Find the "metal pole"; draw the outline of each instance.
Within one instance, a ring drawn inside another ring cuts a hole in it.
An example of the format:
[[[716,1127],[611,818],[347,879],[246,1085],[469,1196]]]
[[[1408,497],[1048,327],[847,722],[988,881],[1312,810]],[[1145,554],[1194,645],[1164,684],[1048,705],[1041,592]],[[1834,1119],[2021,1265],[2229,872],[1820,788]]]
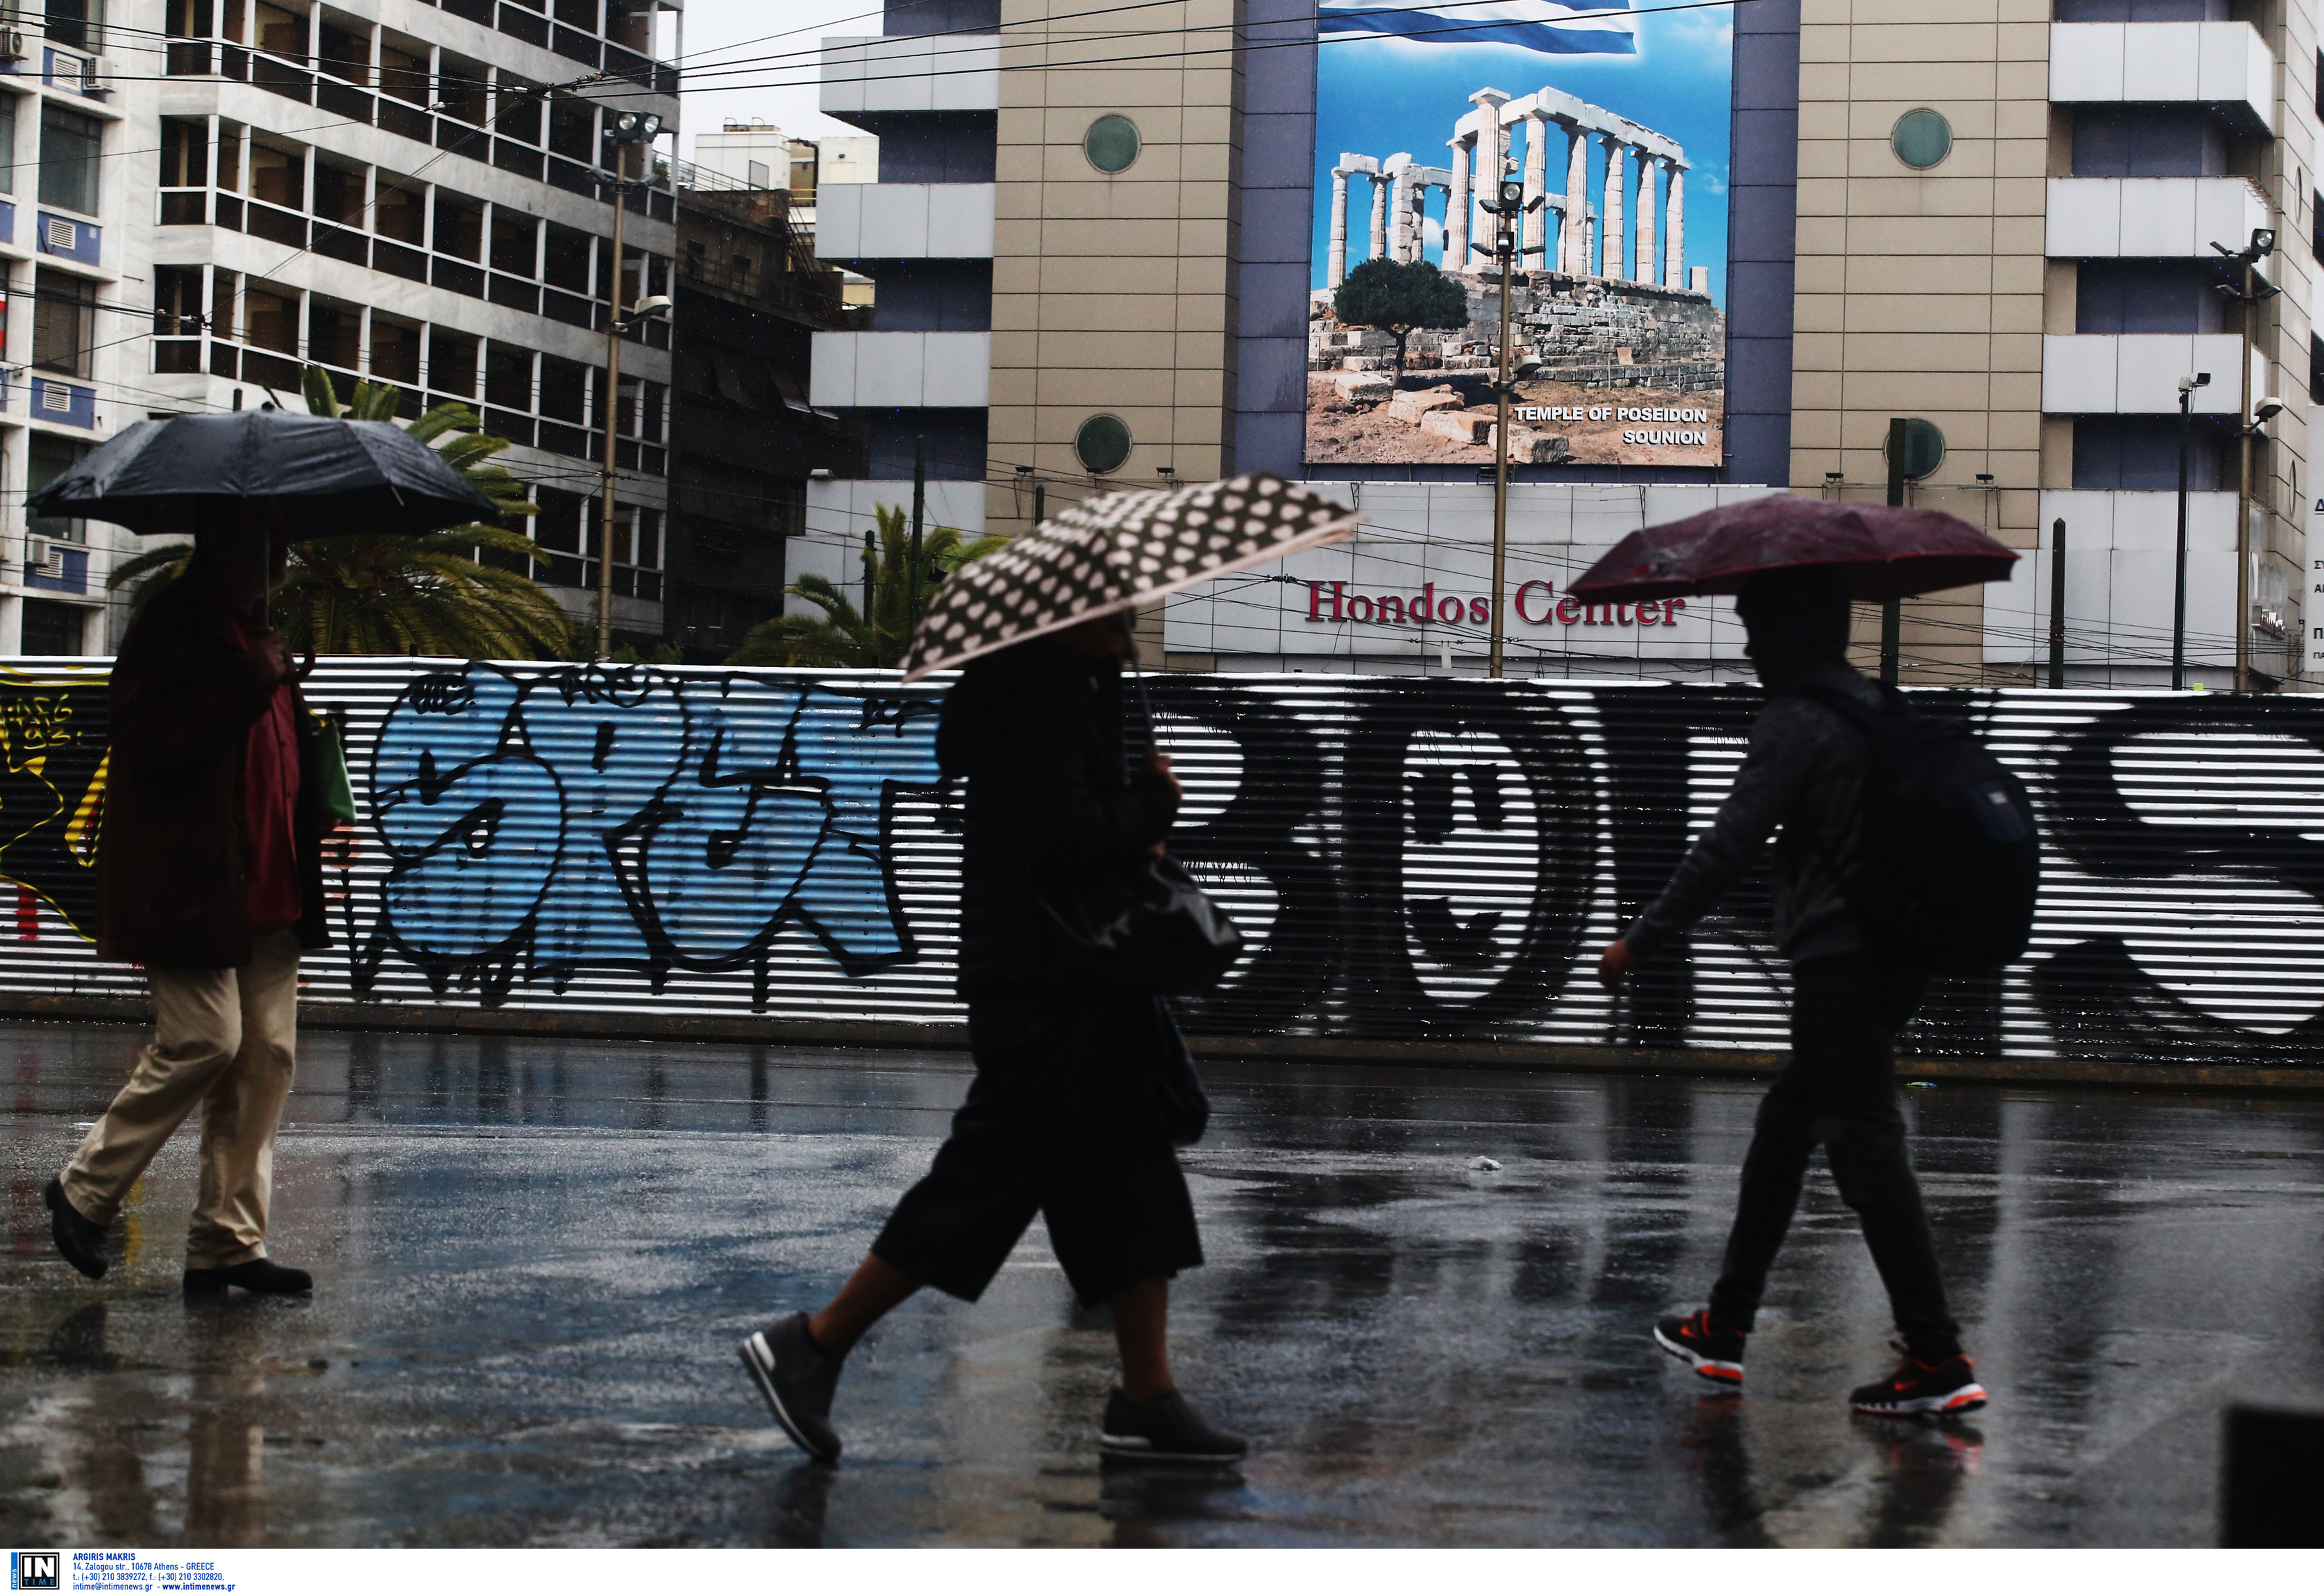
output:
[[[617,144],[612,242],[613,263],[608,316],[604,429],[597,590],[598,608],[596,658],[602,662],[611,656],[613,580],[621,347],[620,326],[623,310],[622,256],[629,143]]]
[[[924,434],[916,434],[913,491],[908,567],[908,603],[906,614],[907,625],[910,624],[917,615],[919,587],[926,488],[926,438]]]
[[[1046,514],[1046,484],[1037,482],[1034,490],[1033,529],[1037,531]]]
[[[1496,251],[1500,265],[1499,348],[1497,412],[1489,674],[1495,679],[1504,677],[1504,662],[1508,483],[1510,414],[1510,300],[1516,238],[1514,216],[1504,212],[1497,217]]]
[[[1901,642],[1901,610],[1899,599],[1890,598],[1883,602],[1881,620],[1880,660],[1881,680],[1894,687],[1899,679]],[[1904,418],[1892,418],[1888,423],[1886,503],[1893,507],[1902,507],[1905,500],[1905,478],[1904,459],[1908,425]]]
[[[2049,628],[2050,677],[2049,686],[2052,690],[2063,689],[2065,667],[2065,596],[2066,563],[2065,557],[2066,521],[2061,518],[2054,521],[2052,529],[2051,616]]]
[[[2235,690],[2240,694],[2251,690],[2249,649],[2250,623],[2250,536],[2253,449],[2251,422],[2254,394],[2251,390],[2253,333],[2258,305],[2255,293],[2255,258],[2246,258],[2243,264],[2242,348],[2239,472],[2237,504],[2235,632]]]
[[[2181,387],[2179,397],[2178,460],[2171,689],[2182,690],[2185,685],[2185,649],[2189,498],[2189,456],[2190,439],[2192,389]]]
[[[873,531],[867,529],[864,533],[862,596],[862,617],[868,628],[872,623],[875,595],[875,577],[877,560]]]

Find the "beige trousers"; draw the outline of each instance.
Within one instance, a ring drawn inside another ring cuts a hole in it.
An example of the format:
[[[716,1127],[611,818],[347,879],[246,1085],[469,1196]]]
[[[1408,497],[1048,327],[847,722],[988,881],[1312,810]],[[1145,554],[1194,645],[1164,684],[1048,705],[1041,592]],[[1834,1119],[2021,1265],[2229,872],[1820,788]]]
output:
[[[221,1268],[263,1257],[272,1180],[272,1145],[293,1076],[300,946],[294,927],[259,934],[250,965],[240,969],[150,968],[148,975],[156,1018],[156,1037],[139,1056],[128,1081],[83,1140],[60,1178],[73,1207],[94,1222],[109,1226],[148,1164],[198,1104],[202,1111],[199,1196],[189,1227],[187,1267]]]

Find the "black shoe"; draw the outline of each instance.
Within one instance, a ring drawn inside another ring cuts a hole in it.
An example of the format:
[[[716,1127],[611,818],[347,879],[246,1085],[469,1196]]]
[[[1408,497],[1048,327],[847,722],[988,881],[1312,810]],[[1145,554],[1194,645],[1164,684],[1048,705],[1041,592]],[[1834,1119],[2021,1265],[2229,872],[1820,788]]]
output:
[[[1669,1353],[1689,1363],[1700,1378],[1738,1388],[1744,1380],[1743,1361],[1747,1337],[1744,1332],[1715,1326],[1710,1322],[1707,1308],[1684,1317],[1667,1317],[1657,1322],[1653,1338]]]
[[[802,1313],[781,1319],[742,1341],[740,1354],[778,1424],[814,1460],[827,1463],[837,1461],[843,1446],[829,1421],[830,1407],[844,1360],[826,1357],[814,1343],[807,1331],[807,1315]]]
[[[181,1285],[186,1295],[224,1296],[233,1286],[255,1295],[310,1295],[313,1283],[309,1271],[281,1265],[263,1258],[229,1267],[215,1268],[186,1268]]]
[[[60,1177],[52,1177],[44,1190],[44,1200],[52,1215],[51,1231],[56,1249],[76,1269],[91,1279],[103,1277],[110,1263],[105,1249],[106,1228],[86,1218],[73,1206],[62,1188]]]
[[[1881,1415],[1907,1415],[1922,1414],[1950,1415],[1977,1410],[1987,1405],[1987,1393],[1976,1378],[1972,1362],[1959,1353],[1936,1362],[1925,1362],[1908,1353],[1886,1378],[1858,1388],[1851,1393],[1850,1403],[1857,1411]]]
[[[1151,1400],[1136,1400],[1117,1387],[1110,1395],[1100,1434],[1101,1451],[1111,1457],[1157,1461],[1226,1464],[1241,1461],[1249,1451],[1248,1440],[1210,1424],[1176,1391]]]

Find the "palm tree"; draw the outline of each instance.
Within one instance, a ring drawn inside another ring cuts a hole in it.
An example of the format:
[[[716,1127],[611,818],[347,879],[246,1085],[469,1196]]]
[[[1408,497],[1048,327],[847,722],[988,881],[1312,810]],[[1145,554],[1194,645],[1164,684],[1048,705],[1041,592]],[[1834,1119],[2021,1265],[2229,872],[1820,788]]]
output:
[[[558,604],[523,572],[529,561],[547,557],[531,539],[502,525],[475,523],[421,533],[317,539],[290,545],[287,580],[272,600],[285,646],[295,653],[413,654],[469,658],[561,658],[571,649],[571,625]],[[477,414],[466,405],[445,402],[419,417],[408,429],[498,505],[501,521],[536,513],[521,483],[490,459],[509,444],[484,434]],[[310,412],[330,418],[392,421],[401,392],[392,385],[361,381],[343,408],[327,371],[309,365],[302,387]],[[181,573],[193,552],[190,543],[154,547],[112,572],[109,589],[136,584],[135,602]]]
[[[1010,539],[995,534],[968,539],[958,529],[938,526],[925,534],[917,562],[912,557],[906,513],[899,507],[876,505],[877,552],[869,548],[864,554],[872,591],[869,616],[858,611],[836,585],[818,575],[806,575],[785,591],[818,607],[821,616],[782,614],[758,624],[728,660],[731,665],[891,668],[901,663],[914,629],[945,574],[1004,545]]]

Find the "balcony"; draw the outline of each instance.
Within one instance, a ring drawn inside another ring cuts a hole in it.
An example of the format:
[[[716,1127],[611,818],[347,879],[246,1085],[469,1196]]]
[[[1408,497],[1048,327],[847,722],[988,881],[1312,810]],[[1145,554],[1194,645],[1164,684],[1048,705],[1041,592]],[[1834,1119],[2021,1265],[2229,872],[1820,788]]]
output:
[[[2048,335],[2043,339],[2043,410],[2058,415],[2161,415],[2176,413],[2181,377],[2202,371],[2213,374],[2210,385],[2194,390],[2194,414],[2236,416],[2241,401],[2238,365],[2242,346],[2239,337],[2216,334]]]
[[[982,409],[989,405],[991,343],[990,332],[822,332],[814,335],[809,401],[817,408]]]
[[[2050,56],[2050,99],[2056,104],[2143,103],[2153,104],[2195,103],[2211,107],[2238,133],[2273,134],[2275,124],[2273,56],[2255,28],[2244,22],[2052,23]]]
[[[943,111],[996,111],[999,106],[1000,38],[996,35],[936,35],[826,39],[823,43],[820,110],[844,120],[866,114]]]
[[[2264,197],[2255,184],[2240,177],[2215,178],[2054,178],[2048,180],[2045,254],[2052,258],[2209,258],[2213,241],[2241,247],[2255,228],[2273,226]]]
[[[900,183],[893,184],[831,184],[818,194],[816,243],[817,256],[829,260],[987,259],[992,257],[996,189],[993,184]]]

